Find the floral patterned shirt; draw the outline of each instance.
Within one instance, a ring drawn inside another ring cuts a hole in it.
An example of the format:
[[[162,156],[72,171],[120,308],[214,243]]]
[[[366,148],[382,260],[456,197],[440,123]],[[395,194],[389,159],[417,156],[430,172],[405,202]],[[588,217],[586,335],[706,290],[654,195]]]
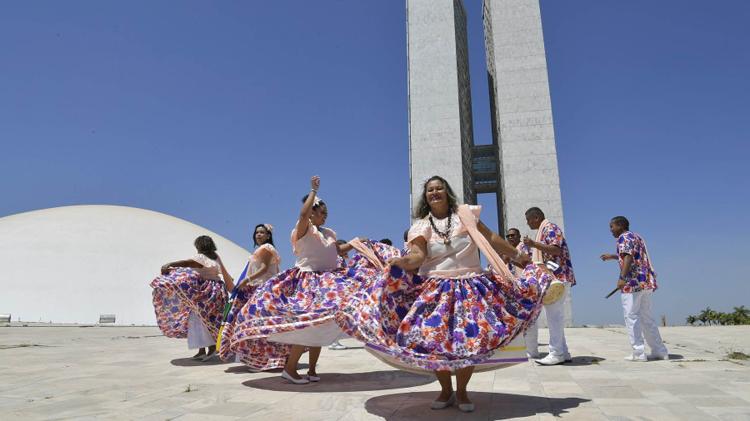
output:
[[[620,268],[624,266],[624,256],[628,255],[632,256],[633,262],[629,271],[625,278],[626,285],[622,289],[622,293],[630,293],[645,289],[652,290],[657,290],[656,276],[653,270],[646,248],[645,243],[639,235],[630,231],[626,231],[618,237],[616,245]]]
[[[558,280],[562,282],[568,282],[572,286],[576,284],[576,280],[573,270],[570,254],[566,240],[560,227],[553,223],[549,223],[542,232],[542,243],[546,245],[551,245],[559,247],[562,251],[561,256],[553,256],[543,252],[543,259],[546,261],[550,260],[560,265],[561,269],[560,273],[555,275]]]
[[[521,241],[516,247],[516,250],[530,258],[531,258],[532,254],[532,250],[525,244]],[[520,276],[522,269],[518,267],[513,264],[510,258],[507,257],[508,261],[507,265],[509,269],[514,276]]]

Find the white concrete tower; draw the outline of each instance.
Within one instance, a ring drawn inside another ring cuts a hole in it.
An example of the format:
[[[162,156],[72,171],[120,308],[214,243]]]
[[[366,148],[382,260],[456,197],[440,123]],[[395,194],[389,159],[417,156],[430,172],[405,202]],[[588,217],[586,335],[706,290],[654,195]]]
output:
[[[424,180],[433,175],[439,175],[448,180],[461,201],[471,203],[475,202],[471,177],[471,150],[473,143],[470,84],[468,66],[468,50],[465,12],[461,0],[407,0],[407,39],[409,102],[409,123],[411,198],[412,210],[419,198]]]
[[[500,190],[504,228],[517,227],[523,231],[526,227],[524,212],[533,205],[541,208],[549,220],[564,228],[554,131],[539,0],[485,0],[483,12],[494,143],[498,145],[498,157],[500,164]]]
[[[486,54],[490,93],[494,144],[498,146],[499,178],[498,191],[502,224],[504,228],[517,227],[523,232],[528,232],[524,214],[527,209],[533,206],[541,208],[549,220],[564,228],[563,215],[546,57],[539,0],[484,0],[483,9]],[[567,297],[565,305],[566,325],[572,325],[572,294]]]

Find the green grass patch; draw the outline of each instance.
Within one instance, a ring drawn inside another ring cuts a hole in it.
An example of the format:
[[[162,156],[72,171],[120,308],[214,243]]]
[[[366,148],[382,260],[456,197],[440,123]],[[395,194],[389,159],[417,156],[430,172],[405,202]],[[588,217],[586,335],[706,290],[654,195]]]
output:
[[[728,353],[726,357],[729,359],[740,360],[746,360],[750,359],[750,355],[748,355],[742,352],[737,351],[733,351],[733,352]]]

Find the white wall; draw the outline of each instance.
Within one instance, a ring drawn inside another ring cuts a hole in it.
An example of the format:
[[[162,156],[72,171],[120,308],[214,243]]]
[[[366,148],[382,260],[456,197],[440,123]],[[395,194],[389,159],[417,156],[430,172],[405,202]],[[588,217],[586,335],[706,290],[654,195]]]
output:
[[[199,226],[171,216],[147,210],[127,207],[90,205],[45,209],[0,218],[0,313],[11,313],[14,320],[66,323],[96,323],[100,313],[116,313],[117,324],[155,324],[155,320],[149,283],[158,273],[160,266],[166,262],[188,258],[196,253],[192,244],[196,237],[204,234],[212,237],[227,268],[235,278],[243,268],[249,252],[230,241]]]

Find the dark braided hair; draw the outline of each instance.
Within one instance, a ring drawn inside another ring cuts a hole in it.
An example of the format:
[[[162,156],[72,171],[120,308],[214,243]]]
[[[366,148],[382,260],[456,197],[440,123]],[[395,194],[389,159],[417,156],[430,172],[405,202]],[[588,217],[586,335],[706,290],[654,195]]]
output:
[[[423,188],[414,216],[418,219],[426,217],[430,212],[430,208],[426,198],[427,190],[427,185],[431,182],[437,180],[441,182],[445,188],[447,194],[447,198],[449,209],[453,212],[457,211],[458,202],[455,194],[447,181],[441,177],[436,175],[431,177],[423,184]]]
[[[217,248],[212,238],[206,235],[202,235],[197,238],[194,242],[194,246],[199,253],[215,261],[218,257],[216,253]]]

